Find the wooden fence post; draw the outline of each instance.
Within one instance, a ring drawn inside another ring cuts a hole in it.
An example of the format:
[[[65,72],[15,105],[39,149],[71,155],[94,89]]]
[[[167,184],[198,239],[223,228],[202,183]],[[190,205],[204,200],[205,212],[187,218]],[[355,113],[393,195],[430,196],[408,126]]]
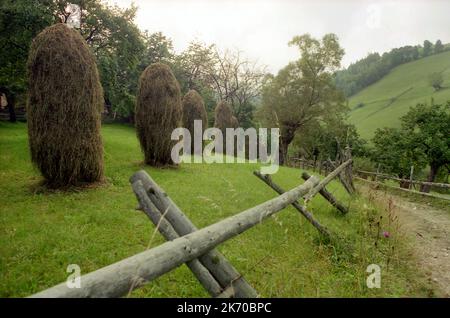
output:
[[[330,234],[328,230],[317,221],[315,220],[313,216],[304,206],[300,205],[298,201],[294,201],[292,204],[319,232],[319,233],[328,238],[330,238]],[[258,171],[253,171],[254,175],[256,176],[268,185],[276,192],[281,195],[281,194],[285,193],[285,191],[275,183],[273,181],[270,177],[269,175],[263,175]]]
[[[45,298],[60,297],[64,298],[75,297],[119,297],[127,294],[133,290],[179,266],[184,263],[199,257],[224,242],[260,223],[265,219],[275,214],[294,202],[318,184],[318,179],[312,177],[303,184],[288,191],[277,197],[192,233],[168,242],[87,274],[80,277],[81,283],[81,288],[69,288],[65,282],[33,295],[36,298]]]
[[[171,199],[144,170],[136,172],[130,179],[130,182],[133,183],[137,180],[141,180],[149,197],[161,213],[165,213],[165,218],[172,226],[179,236],[182,236],[194,232],[198,230],[195,226],[186,216],[176,204]],[[227,288],[231,284],[234,288],[236,293],[235,296],[239,298],[253,298],[257,296],[257,292],[252,288],[244,278],[227,260],[223,255],[216,250],[212,250],[198,258],[201,262],[220,283],[223,288]]]
[[[348,209],[339,202],[338,201],[329,191],[327,191],[325,187],[319,191],[319,195],[320,194],[328,201],[338,210],[342,213],[345,214],[348,212]],[[303,180],[307,181],[310,177],[310,176],[307,172],[303,172],[302,175]]]

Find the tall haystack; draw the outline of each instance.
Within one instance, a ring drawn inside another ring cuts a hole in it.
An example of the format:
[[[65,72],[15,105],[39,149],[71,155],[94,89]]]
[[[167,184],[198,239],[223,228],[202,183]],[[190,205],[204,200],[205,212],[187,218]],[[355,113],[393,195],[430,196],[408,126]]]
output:
[[[171,134],[174,129],[180,126],[182,117],[181,94],[179,85],[169,66],[161,63],[154,63],[146,68],[140,77],[135,115],[137,133],[140,144],[145,157],[145,163],[156,166],[172,164],[171,151],[176,141],[171,140]]]
[[[204,102],[201,96],[194,90],[190,90],[184,97],[182,102],[183,108],[183,127],[189,130],[191,137],[191,148],[194,152],[194,120],[202,120],[202,136],[204,130],[207,129],[208,124],[207,119],[207,114]]]
[[[57,24],[43,30],[33,41],[30,49],[28,61],[28,81],[29,85],[27,101],[28,130],[31,158],[33,162],[39,169],[46,180],[49,187],[56,188],[95,182],[101,180],[103,176],[103,147],[100,133],[101,123],[101,113],[104,103],[102,90],[94,57],[86,43],[79,33],[63,24]]]
[[[222,131],[223,141],[223,153],[227,152],[226,151],[226,128],[237,128],[238,123],[236,118],[233,114],[232,110],[229,104],[224,101],[220,101],[216,107],[215,112],[215,122],[214,126]],[[235,139],[235,145],[236,143],[236,137]]]
[[[220,101],[222,102],[219,102],[215,109],[215,122],[214,126],[222,131],[222,132],[225,137],[225,134],[226,128],[233,128],[236,124],[236,120],[232,118],[234,118],[232,110],[229,104],[224,101]]]

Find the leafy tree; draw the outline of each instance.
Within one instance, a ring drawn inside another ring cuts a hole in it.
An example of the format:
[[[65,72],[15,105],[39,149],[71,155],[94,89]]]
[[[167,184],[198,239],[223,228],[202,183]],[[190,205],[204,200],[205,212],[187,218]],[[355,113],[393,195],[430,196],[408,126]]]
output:
[[[423,154],[430,169],[427,181],[433,182],[440,168],[450,164],[450,101],[445,105],[433,105],[419,104],[411,109],[406,115],[401,118],[403,131],[405,132],[406,138],[409,144],[409,149],[419,149]],[[422,186],[421,191],[425,192],[429,192],[430,186]]]
[[[444,51],[444,47],[441,41],[442,40],[437,40],[434,46],[434,53],[436,54],[440,53]]]
[[[339,45],[337,37],[333,34],[327,34],[320,40],[312,38],[309,34],[296,36],[289,44],[299,48],[301,56],[297,61],[289,64],[276,75],[266,77],[262,95],[262,105],[261,114],[266,122],[280,129],[280,163],[282,164],[286,162],[288,148],[298,131],[311,121],[320,118],[326,114],[337,113],[343,110],[343,97],[333,84],[333,71],[340,66],[344,51]]]
[[[121,9],[116,6],[109,6],[98,0],[19,0],[15,1],[7,0],[1,2],[0,19],[0,58],[2,62],[0,66],[0,84],[1,92],[7,94],[8,104],[13,115],[14,101],[18,95],[24,94],[26,88],[25,71],[25,66],[31,41],[39,32],[49,25],[59,22],[69,22],[71,15],[68,4],[75,4],[80,5],[81,18],[78,30],[96,56],[101,77],[102,84],[105,89],[105,97],[106,101],[113,104],[113,110],[120,112],[123,108],[126,113],[133,109],[133,101],[136,89],[139,72],[135,67],[141,59],[144,43],[141,33],[133,22],[137,9],[133,6],[127,9]]]
[[[240,124],[245,128],[252,126],[253,115],[255,107],[255,101],[259,97],[262,80],[266,69],[243,57],[240,51],[231,51],[219,52],[214,45],[209,45],[199,42],[191,42],[188,48],[183,52],[179,56],[175,57],[174,66],[175,73],[180,83],[183,92],[192,89],[199,91],[205,99],[206,107],[209,111],[210,115],[210,123],[212,118],[211,113],[218,101],[226,101],[231,107]]]
[[[441,72],[435,72],[429,75],[429,82],[430,84],[435,90],[436,91],[440,90],[442,88],[443,80],[444,82],[443,76]]]
[[[423,57],[425,57],[431,55],[433,51],[433,45],[430,41],[426,40],[425,40],[423,44],[423,54],[422,52]]]
[[[410,172],[411,166],[415,166],[416,171],[423,168],[425,164],[424,156],[421,150],[416,148],[412,147],[409,138],[405,131],[393,128],[376,129],[376,131],[372,140],[374,146],[371,155],[373,161],[382,165],[384,171],[396,174],[400,178],[407,178]],[[408,187],[409,183],[400,183],[400,187]]]
[[[316,161],[324,161],[328,159],[334,160],[342,148],[347,145],[351,146],[353,156],[366,156],[366,142],[360,138],[354,125],[346,123],[343,116],[334,116],[327,116],[319,120],[317,119],[313,120],[309,123],[297,133],[293,143],[294,148],[297,156]]]
[[[55,20],[51,9],[46,1],[30,0],[3,0],[0,5],[0,94],[5,94],[7,99],[10,116],[10,121],[15,122],[15,102],[18,94],[24,94],[26,87],[26,63],[29,49],[32,39],[43,29],[47,26],[51,25]]]

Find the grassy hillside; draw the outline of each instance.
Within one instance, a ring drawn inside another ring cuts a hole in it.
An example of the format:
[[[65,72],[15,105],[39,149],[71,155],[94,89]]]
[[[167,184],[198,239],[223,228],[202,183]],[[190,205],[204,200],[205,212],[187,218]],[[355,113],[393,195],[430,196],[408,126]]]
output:
[[[388,127],[395,127],[399,125],[399,118],[407,112],[410,107],[420,103],[430,103],[432,97],[436,103],[443,103],[450,99],[450,52],[445,52],[440,54],[435,55],[402,65],[394,69],[387,75],[377,82],[351,97],[349,103],[352,110],[349,119],[351,123],[355,124],[361,136],[366,139],[370,139],[377,128]],[[435,92],[428,82],[428,76],[434,72],[443,72],[444,78],[443,89],[437,92]]]
[[[165,242],[159,234],[151,241],[154,227],[143,213],[135,210],[137,203],[127,179],[136,171],[142,168],[142,159],[134,129],[128,126],[106,125],[102,128],[105,148],[106,185],[81,191],[61,192],[49,192],[39,188],[40,176],[30,163],[25,124],[0,123],[0,297],[26,296],[63,281],[67,278],[67,264],[78,264],[84,274]],[[350,198],[339,183],[333,182],[328,189],[350,207],[348,216],[341,216],[320,197],[313,198],[308,207],[323,224],[342,238],[332,244],[322,244],[314,228],[291,207],[222,245],[218,248],[262,295],[268,297],[298,297],[335,296],[339,297],[398,296],[425,296],[432,295],[428,285],[422,279],[410,257],[410,247],[386,211],[376,209],[370,202],[360,197]],[[258,166],[254,164],[184,164],[176,169],[159,169],[144,167],[194,222],[198,227],[203,227],[274,197],[276,193],[251,174]],[[208,295],[184,265],[131,294],[132,297],[203,297]],[[287,190],[301,183],[299,169],[283,168],[273,178]],[[366,285],[366,267],[374,262],[382,267],[382,289],[368,289]],[[389,239],[378,235],[378,230],[391,232]],[[382,226],[375,226],[379,220]]]

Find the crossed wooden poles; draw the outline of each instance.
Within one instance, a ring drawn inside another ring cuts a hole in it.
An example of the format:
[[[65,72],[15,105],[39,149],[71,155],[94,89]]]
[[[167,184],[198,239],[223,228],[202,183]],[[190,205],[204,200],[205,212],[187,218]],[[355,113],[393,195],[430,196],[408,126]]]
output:
[[[129,179],[139,203],[138,209],[142,210],[155,225],[159,232],[166,238],[168,242],[82,276],[81,277],[81,288],[69,288],[65,282],[33,295],[30,297],[118,297],[126,295],[133,290],[154,279],[185,263],[212,297],[258,297],[257,293],[230,263],[214,248],[218,245],[231,238],[238,235],[291,204],[295,206],[322,234],[329,235],[328,231],[316,221],[306,209],[296,201],[303,196],[306,202],[319,193],[333,201],[335,206],[343,208],[324,188],[329,182],[351,163],[349,159],[324,179],[320,181],[314,176],[303,175],[304,183],[286,192],[271,181],[269,177],[256,174],[278,192],[280,196],[199,230],[192,223],[181,210],[145,171],[139,171]]]

